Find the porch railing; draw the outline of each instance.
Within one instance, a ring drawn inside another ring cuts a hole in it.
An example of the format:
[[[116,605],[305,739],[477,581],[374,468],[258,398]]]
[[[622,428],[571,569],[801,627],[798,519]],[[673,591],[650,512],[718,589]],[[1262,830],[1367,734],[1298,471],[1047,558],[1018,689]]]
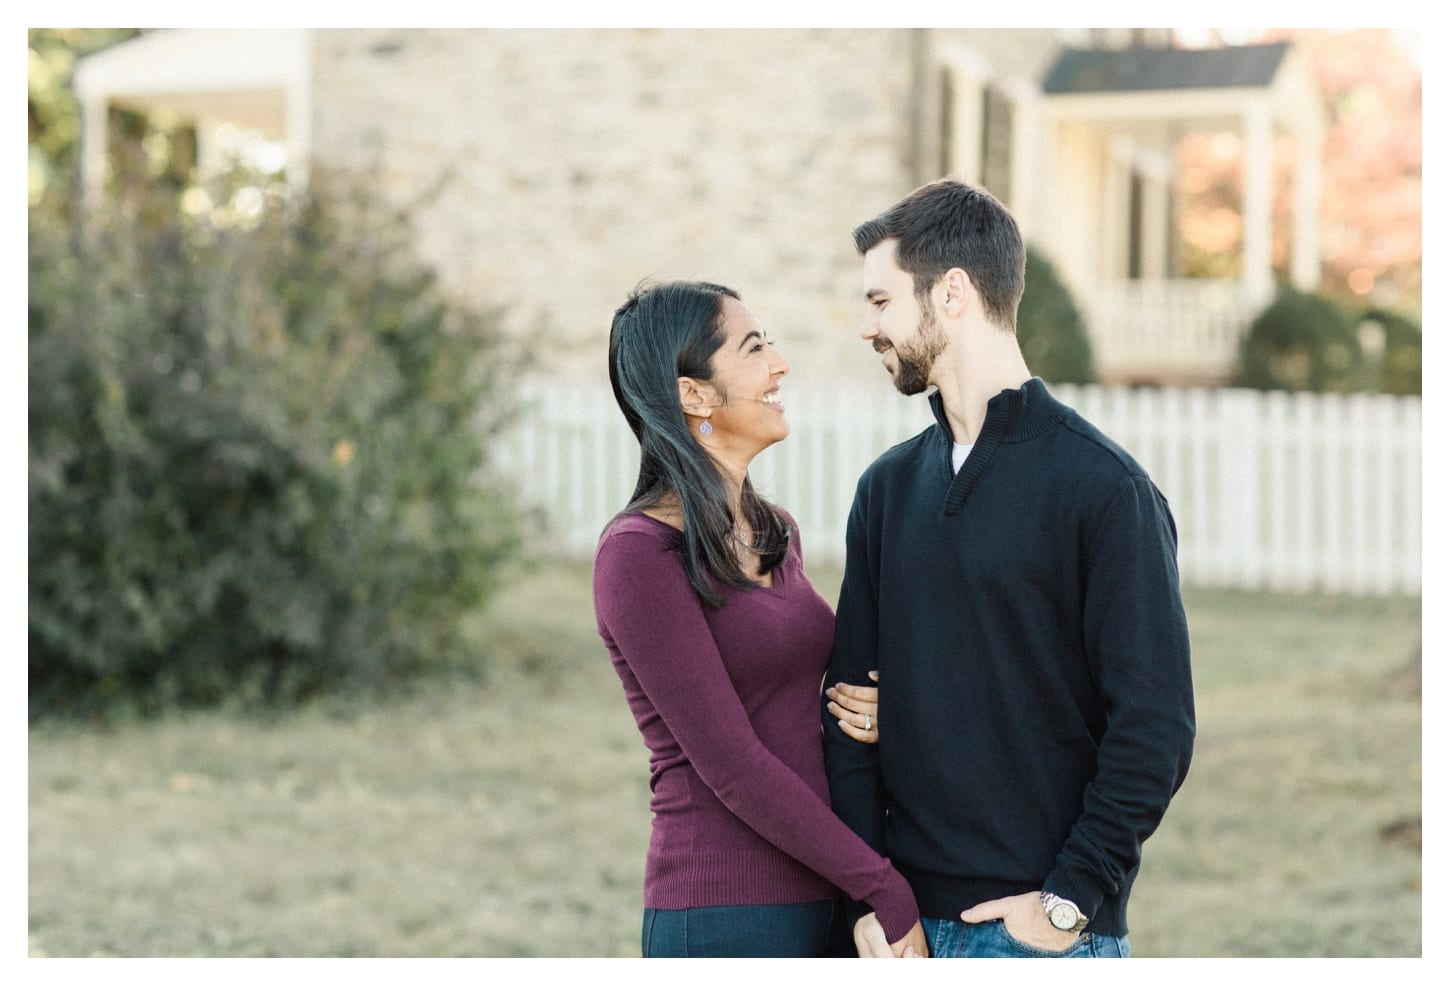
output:
[[[1245,299],[1241,282],[1234,280],[1179,279],[1114,282],[1100,287],[1085,305],[1099,373],[1107,379],[1186,377],[1226,379],[1234,368],[1240,336],[1256,312]]]

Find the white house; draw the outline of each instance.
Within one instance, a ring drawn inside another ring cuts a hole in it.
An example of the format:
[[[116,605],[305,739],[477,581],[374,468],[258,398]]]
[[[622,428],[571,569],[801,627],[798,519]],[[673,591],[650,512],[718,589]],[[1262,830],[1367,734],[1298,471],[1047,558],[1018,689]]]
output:
[[[1168,30],[950,29],[853,30],[457,29],[155,30],[83,60],[74,80],[84,113],[83,176],[92,191],[106,182],[106,107],[164,109],[196,122],[201,171],[222,166],[222,136],[244,132],[271,143],[292,182],[335,171],[365,175],[386,193],[409,202],[438,187],[417,209],[418,247],[459,295],[507,308],[511,330],[547,339],[561,368],[599,374],[609,314],[643,276],[701,276],[735,285],[794,355],[826,375],[871,373],[855,337],[860,275],[848,232],[919,183],[946,173],[987,186],[1017,213],[1029,241],[1055,262],[1085,312],[1104,381],[1218,383],[1231,369],[1239,332],[1273,293],[1271,176],[1276,140],[1287,136],[1295,149],[1291,281],[1306,289],[1319,284],[1317,212],[1326,111],[1297,52],[1287,44],[1192,50],[1172,47]],[[1195,132],[1237,134],[1244,156],[1242,277],[1232,281],[1179,278],[1175,262],[1175,147]]]
[[[1017,213],[1027,239],[1055,263],[1086,314],[1106,382],[1220,383],[1232,367],[1238,335],[1284,274],[1304,289],[1318,284],[1316,210],[1326,113],[1298,53],[1285,44],[1194,50],[1170,48],[1168,31],[964,30],[346,30],[157,30],[83,60],[75,80],[85,113],[85,179],[93,192],[107,181],[107,106],[163,110],[196,123],[199,171],[221,168],[242,132],[251,134],[296,184],[359,175],[388,197],[413,203],[418,249],[459,297],[507,308],[508,327],[537,347],[542,375],[518,391],[529,412],[496,451],[528,499],[547,513],[549,536],[559,548],[586,556],[601,526],[632,489],[636,446],[613,406],[603,367],[609,315],[642,276],[706,277],[738,287],[792,360],[790,451],[761,456],[751,474],[801,520],[815,560],[838,557],[854,479],[877,452],[925,425],[925,402],[899,399],[858,337],[860,269],[849,232],[920,183],[947,173],[987,186]],[[1209,585],[1386,593],[1420,590],[1420,402],[1367,395],[1260,394],[1243,390],[1061,386],[1060,392],[1143,461],[1175,506],[1185,581]],[[1189,135],[1233,135],[1244,154],[1242,277],[1229,281],[1182,278],[1175,250],[1177,145]],[[1276,146],[1292,146],[1296,197],[1291,230],[1273,230],[1271,183]],[[1275,275],[1270,245],[1278,231],[1293,240],[1290,270]]]

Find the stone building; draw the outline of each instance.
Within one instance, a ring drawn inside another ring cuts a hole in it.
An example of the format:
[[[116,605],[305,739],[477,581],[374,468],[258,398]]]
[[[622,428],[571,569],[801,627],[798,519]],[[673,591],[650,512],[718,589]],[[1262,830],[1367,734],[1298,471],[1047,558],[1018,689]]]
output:
[[[797,367],[824,383],[879,373],[858,339],[860,280],[849,230],[917,185],[946,173],[987,186],[1017,213],[1027,239],[1054,261],[1085,311],[1105,381],[1214,382],[1225,376],[1246,317],[1273,291],[1271,181],[1276,137],[1292,137],[1297,188],[1291,278],[1302,287],[1318,284],[1317,226],[1318,158],[1327,120],[1302,63],[1289,45],[1191,50],[1172,48],[1167,31],[1023,29],[560,29],[155,30],[84,60],[75,77],[85,122],[84,166],[88,187],[100,188],[106,176],[105,115],[108,104],[166,110],[196,122],[201,168],[219,167],[221,134],[244,132],[281,150],[288,181],[305,182],[330,169],[366,175],[399,201],[418,201],[418,248],[460,298],[506,308],[510,330],[537,339],[559,374],[600,375],[611,311],[641,278],[700,277],[736,286]],[[1173,246],[1175,144],[1194,131],[1237,134],[1245,160],[1243,276],[1230,282],[1179,278]]]

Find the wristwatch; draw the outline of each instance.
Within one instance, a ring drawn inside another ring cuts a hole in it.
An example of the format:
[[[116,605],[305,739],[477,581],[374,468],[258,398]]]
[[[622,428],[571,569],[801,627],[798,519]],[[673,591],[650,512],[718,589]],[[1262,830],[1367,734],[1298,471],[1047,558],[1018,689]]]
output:
[[[1050,923],[1057,929],[1064,932],[1079,933],[1087,926],[1089,920],[1080,910],[1074,902],[1043,890],[1041,894],[1043,906]]]

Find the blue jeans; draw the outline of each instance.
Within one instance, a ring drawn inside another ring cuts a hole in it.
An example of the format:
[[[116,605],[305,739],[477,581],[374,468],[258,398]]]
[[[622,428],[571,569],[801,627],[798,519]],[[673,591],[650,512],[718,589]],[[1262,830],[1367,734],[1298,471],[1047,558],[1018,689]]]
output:
[[[641,943],[642,955],[647,958],[742,957],[782,958],[847,956],[856,954],[845,924],[843,902],[829,900],[799,904],[775,905],[729,905],[670,910],[645,908]]]
[[[933,958],[1011,958],[1034,957],[1095,958],[1127,958],[1130,954],[1128,938],[1084,933],[1072,947],[1062,952],[1047,951],[1021,942],[1009,935],[1001,919],[975,924],[967,924],[958,920],[925,918],[922,922]]]

